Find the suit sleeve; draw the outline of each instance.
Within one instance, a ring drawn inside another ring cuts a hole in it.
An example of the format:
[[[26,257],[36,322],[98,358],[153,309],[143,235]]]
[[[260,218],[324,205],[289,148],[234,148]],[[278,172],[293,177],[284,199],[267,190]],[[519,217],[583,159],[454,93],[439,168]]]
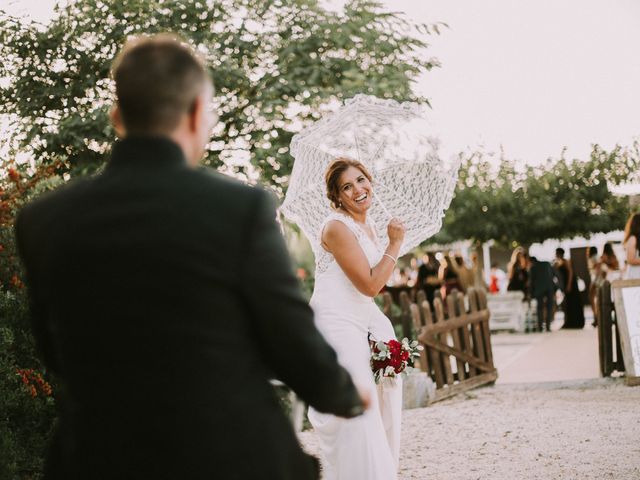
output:
[[[19,255],[26,273],[26,282],[28,293],[31,324],[31,329],[36,343],[36,347],[40,353],[46,367],[51,371],[56,372],[58,368],[47,331],[46,322],[46,310],[45,303],[41,297],[41,291],[38,285],[39,279],[33,264],[33,254],[28,247],[27,219],[26,221],[27,209],[23,209],[16,218],[15,227],[15,233],[18,250]]]
[[[351,416],[361,411],[361,400],[348,372],[338,364],[335,352],[326,342],[313,323],[313,312],[301,293],[298,281],[294,276],[289,256],[283,237],[275,220],[275,207],[271,197],[264,191],[256,189],[253,217],[250,224],[248,236],[248,248],[243,267],[243,289],[255,331],[268,367],[278,378],[290,387],[303,399],[319,411],[344,416]]]

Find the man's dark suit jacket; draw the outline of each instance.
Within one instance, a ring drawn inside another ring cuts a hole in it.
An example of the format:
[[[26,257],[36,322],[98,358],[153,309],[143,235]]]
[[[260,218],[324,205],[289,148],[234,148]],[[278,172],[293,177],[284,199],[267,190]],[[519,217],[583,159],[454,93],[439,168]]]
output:
[[[543,261],[534,261],[529,271],[530,279],[530,292],[533,298],[539,297],[554,292],[556,288],[555,277],[554,271],[549,262]]]
[[[17,219],[16,233],[31,296],[34,333],[47,365],[61,380],[59,424],[47,460],[46,479],[114,479],[250,479],[299,480],[316,478],[316,462],[301,451],[292,428],[267,381],[272,373],[320,411],[346,415],[361,405],[348,373],[337,364],[336,355],[313,326],[312,312],[301,295],[275,217],[274,205],[267,193],[206,170],[189,168],[179,147],[167,139],[137,137],[116,143],[104,174],[78,182],[44,196],[24,208]]]

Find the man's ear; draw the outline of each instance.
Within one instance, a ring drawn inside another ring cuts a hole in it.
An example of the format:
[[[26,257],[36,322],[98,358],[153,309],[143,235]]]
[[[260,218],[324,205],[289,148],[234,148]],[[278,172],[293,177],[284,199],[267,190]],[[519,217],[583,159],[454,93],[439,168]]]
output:
[[[119,107],[115,102],[110,111],[110,119],[113,126],[115,130],[116,134],[119,138],[123,138],[126,136],[126,132]]]
[[[198,95],[194,101],[193,105],[188,114],[188,127],[190,132],[197,132],[201,123],[204,112],[204,102],[203,95]]]

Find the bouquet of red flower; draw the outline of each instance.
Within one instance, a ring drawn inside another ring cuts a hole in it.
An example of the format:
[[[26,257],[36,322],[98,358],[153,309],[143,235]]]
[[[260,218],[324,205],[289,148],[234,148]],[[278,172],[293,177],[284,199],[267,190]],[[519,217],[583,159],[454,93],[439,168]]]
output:
[[[387,342],[379,341],[377,342],[371,341],[371,367],[374,374],[375,382],[379,383],[382,378],[387,377],[393,378],[405,371],[409,361],[420,356],[420,351],[424,349],[416,340],[410,342],[406,337],[400,342],[394,339]]]

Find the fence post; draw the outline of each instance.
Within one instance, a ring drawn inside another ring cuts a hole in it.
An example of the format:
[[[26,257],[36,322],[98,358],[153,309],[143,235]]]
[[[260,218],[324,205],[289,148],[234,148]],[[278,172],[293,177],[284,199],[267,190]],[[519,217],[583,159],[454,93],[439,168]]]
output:
[[[597,286],[598,314],[598,332],[601,375],[605,377],[610,375],[613,370],[613,348],[612,325],[612,306],[610,285],[609,281],[605,280]]]

